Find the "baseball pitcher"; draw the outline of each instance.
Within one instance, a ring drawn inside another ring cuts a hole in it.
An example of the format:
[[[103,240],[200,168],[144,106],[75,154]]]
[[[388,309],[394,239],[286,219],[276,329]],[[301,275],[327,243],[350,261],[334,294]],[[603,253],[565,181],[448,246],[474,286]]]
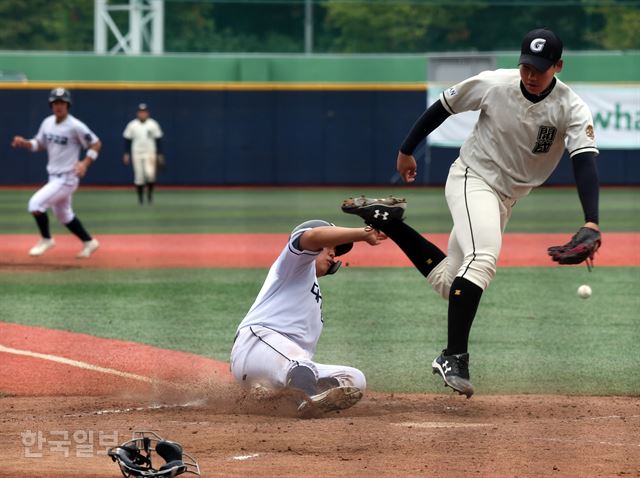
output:
[[[599,185],[595,158],[598,152],[595,141],[592,116],[587,106],[568,86],[554,76],[562,70],[562,42],[555,33],[547,29],[535,29],[526,34],[522,42],[518,69],[486,71],[446,89],[437,101],[421,115],[402,144],[397,157],[397,170],[405,182],[413,182],[418,171],[413,153],[418,144],[451,115],[466,111],[480,110],[479,119],[450,169],[445,188],[446,199],[454,224],[450,235],[447,255],[399,220],[384,222],[372,217],[372,211],[391,212],[398,209],[397,200],[346,200],[343,211],[360,215],[382,231],[402,248],[436,291],[448,300],[448,345],[432,363],[432,372],[442,377],[446,385],[469,398],[475,391],[470,381],[468,343],[470,330],[483,293],[494,277],[504,231],[516,202],[545,181],[556,168],[566,148],[571,158],[585,223],[568,244],[548,248],[552,259],[564,265],[592,260],[601,242],[598,221]]]

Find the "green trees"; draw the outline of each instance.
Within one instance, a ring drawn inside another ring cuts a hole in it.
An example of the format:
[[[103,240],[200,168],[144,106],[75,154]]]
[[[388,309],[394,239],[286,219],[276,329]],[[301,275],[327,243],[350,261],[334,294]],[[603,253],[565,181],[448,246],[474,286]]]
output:
[[[640,49],[640,0],[395,0],[313,0],[314,48],[315,53],[410,53],[450,51],[518,50],[521,34],[531,28],[545,26],[554,29],[562,36],[566,49]],[[303,52],[304,0],[165,0],[165,51],[170,52]],[[0,5],[0,50],[50,50],[91,51],[93,47],[93,0],[1,0]],[[126,25],[127,20],[125,14],[114,14],[114,20],[120,25]]]
[[[332,51],[349,52],[389,52],[400,53],[419,52],[517,50],[523,33],[533,28],[545,26],[555,30],[562,38],[566,48],[574,50],[605,49],[640,49],[640,1],[624,1],[604,0],[597,3],[589,0],[565,1],[556,0],[484,1],[462,0],[456,2],[440,1],[393,1],[373,0],[369,2],[346,2],[342,0],[329,0],[322,5],[326,10],[326,25],[337,32],[328,48]]]
[[[331,46],[336,51],[355,53],[360,52],[394,52],[399,53],[459,49],[462,44],[468,50],[474,15],[482,9],[476,2],[457,1],[457,7],[412,3],[407,2],[358,4],[346,3],[340,0],[329,0],[326,5],[326,24],[339,32]]]
[[[599,6],[586,8],[594,15],[601,16],[604,21],[604,27],[599,30],[591,32],[589,36],[604,49],[640,49],[640,2],[633,8],[627,7],[611,0],[603,0]]]
[[[28,0],[1,0],[0,5],[0,49],[9,50],[93,50],[93,3],[86,0]]]

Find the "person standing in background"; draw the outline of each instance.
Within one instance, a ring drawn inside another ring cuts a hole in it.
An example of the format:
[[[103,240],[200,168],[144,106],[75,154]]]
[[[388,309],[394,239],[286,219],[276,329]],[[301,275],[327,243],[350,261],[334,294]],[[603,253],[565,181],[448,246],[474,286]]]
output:
[[[125,141],[125,150],[123,161],[125,165],[132,163],[134,174],[134,182],[138,197],[139,204],[143,204],[145,185],[147,192],[147,201],[150,205],[153,201],[153,193],[156,181],[158,167],[164,166],[164,158],[162,154],[162,142],[163,132],[158,122],[151,118],[148,108],[144,102],[138,105],[137,117],[128,123],[123,134]]]

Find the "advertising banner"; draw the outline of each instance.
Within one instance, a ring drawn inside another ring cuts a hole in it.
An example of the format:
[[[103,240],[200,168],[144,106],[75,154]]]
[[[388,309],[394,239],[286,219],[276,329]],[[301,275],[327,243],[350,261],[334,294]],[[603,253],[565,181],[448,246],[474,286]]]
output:
[[[592,112],[597,145],[601,149],[640,149],[640,85],[622,85],[570,84],[568,85],[583,99]],[[429,145],[445,147],[460,147],[472,129],[478,117],[479,112],[464,112],[450,117],[437,129],[428,136]],[[452,85],[430,84],[428,91],[428,104],[435,102],[443,90]]]

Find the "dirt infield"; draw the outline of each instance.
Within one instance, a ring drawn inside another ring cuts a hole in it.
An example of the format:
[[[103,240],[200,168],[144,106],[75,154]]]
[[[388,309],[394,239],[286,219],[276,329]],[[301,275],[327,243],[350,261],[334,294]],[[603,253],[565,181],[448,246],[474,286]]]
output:
[[[132,429],[156,429],[163,436],[179,442],[198,459],[204,477],[280,476],[341,477],[346,476],[539,477],[544,476],[563,477],[640,476],[639,446],[640,410],[636,399],[547,396],[479,396],[469,400],[452,396],[405,395],[395,396],[372,393],[350,411],[312,420],[299,420],[273,410],[253,410],[228,395],[228,390],[212,390],[199,401],[169,403],[163,409],[157,397],[95,397],[6,398],[1,400],[3,426],[0,439],[5,455],[0,476],[25,478],[69,476],[118,477],[120,471],[103,453],[112,442],[129,440]],[[47,442],[27,448],[21,443],[27,432],[40,432]],[[71,445],[61,447],[51,442],[63,439],[66,431]]]
[[[90,260],[77,260],[74,255],[81,249],[78,240],[68,235],[57,236],[57,246],[42,257],[32,258],[26,254],[37,239],[34,235],[0,235],[0,270],[29,270],[79,268],[109,268],[118,269],[192,267],[269,267],[286,242],[288,235],[276,234],[228,234],[167,235],[155,234],[151,235],[110,235],[98,236],[102,246]],[[514,234],[505,234],[498,266],[503,267],[528,266],[546,267],[553,265],[546,253],[547,246],[566,242],[568,238],[565,234]],[[640,266],[640,233],[606,233],[603,238],[604,245],[596,258],[597,266]],[[358,244],[344,259],[352,267],[408,267],[412,265],[398,247],[389,240],[372,249],[368,245]],[[437,245],[446,250],[448,234],[433,234],[428,237]]]
[[[119,477],[117,468],[104,453],[109,446],[127,440],[135,429],[153,429],[183,444],[199,461],[204,476],[430,476],[640,476],[640,400],[630,397],[505,396],[476,396],[469,400],[446,392],[441,395],[368,393],[363,401],[350,410],[311,420],[296,419],[293,403],[283,400],[259,402],[249,398],[230,379],[226,364],[184,353],[167,351],[146,346],[59,331],[0,323],[0,390],[13,395],[0,398],[0,445],[12,459],[4,461],[0,476],[40,477],[67,476]]]
[[[152,429],[181,444],[198,459],[204,476],[367,476],[519,477],[640,476],[640,400],[636,397],[582,397],[523,395],[502,396],[476,395],[469,401],[444,389],[441,395],[413,394],[386,394],[369,391],[353,409],[310,420],[296,419],[294,404],[285,399],[259,402],[248,396],[231,381],[227,364],[198,356],[132,343],[0,322],[0,447],[8,458],[0,467],[0,477],[122,476],[104,452],[108,447],[129,439],[133,430]],[[140,268],[155,267],[247,267],[247,256],[255,267],[268,267],[287,236],[263,235],[254,243],[243,236],[198,235],[178,238],[174,236],[103,236],[101,249],[87,262],[73,259],[79,245],[70,237],[60,237],[58,246],[43,258],[26,257],[34,236],[0,236],[0,270],[21,271],[55,270],[82,267]],[[503,266],[549,265],[543,246],[561,241],[566,237],[507,235],[501,261]],[[638,234],[607,234],[597,265],[640,265]],[[346,259],[354,266],[408,266],[390,243],[383,245],[372,255],[357,247]]]

